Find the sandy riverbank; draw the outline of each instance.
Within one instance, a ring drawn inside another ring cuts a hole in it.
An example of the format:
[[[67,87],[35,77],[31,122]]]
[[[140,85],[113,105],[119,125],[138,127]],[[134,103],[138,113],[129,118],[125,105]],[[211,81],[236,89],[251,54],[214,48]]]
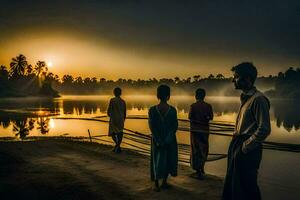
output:
[[[202,181],[188,177],[192,171],[187,166],[179,166],[179,176],[175,178],[170,178],[171,189],[154,192],[151,189],[151,183],[149,179],[149,158],[145,156],[126,150],[119,154],[112,153],[110,146],[93,143],[54,139],[44,139],[39,141],[9,142],[0,141],[0,199],[57,199],[127,199],[187,199],[191,200],[196,199],[220,199],[223,184],[220,178],[213,176],[207,176],[206,180]]]

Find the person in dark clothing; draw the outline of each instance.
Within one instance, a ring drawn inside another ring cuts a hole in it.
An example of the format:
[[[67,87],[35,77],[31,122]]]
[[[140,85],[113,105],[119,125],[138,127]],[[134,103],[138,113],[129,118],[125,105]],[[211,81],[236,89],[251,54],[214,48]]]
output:
[[[160,101],[158,105],[152,106],[149,110],[149,127],[151,131],[152,135],[151,144],[151,149],[150,170],[151,180],[154,181],[154,191],[160,191],[160,188],[169,188],[170,186],[167,181],[169,175],[173,176],[177,176],[178,160],[178,149],[177,144],[176,133],[178,126],[177,116],[177,112],[175,108],[167,103],[170,97],[170,88],[166,85],[160,85],[157,89],[157,97]],[[162,184],[159,186],[159,180],[162,180]]]
[[[209,149],[209,121],[213,119],[213,113],[212,106],[204,101],[206,93],[204,89],[200,88],[197,89],[195,94],[196,102],[192,104],[190,108],[189,115],[191,131],[190,139],[191,145],[191,150],[190,159],[191,167],[197,172],[191,175],[194,177],[200,179],[204,179],[204,168],[205,162],[207,158]]]
[[[225,179],[222,200],[261,200],[261,194],[257,182],[257,177],[258,171],[262,157],[262,143],[271,132],[269,111],[270,107],[270,103],[266,96],[255,88],[254,85],[257,75],[257,69],[252,63],[244,62],[232,68],[234,74],[233,81],[236,89],[242,90],[241,99],[241,105],[237,116],[234,134],[228,150],[227,173]]]
[[[109,105],[107,111],[107,113],[109,117],[109,137],[110,135],[115,143],[115,146],[113,150],[114,152],[119,153],[121,152],[121,144],[123,136],[124,123],[126,118],[126,103],[121,97],[122,92],[121,88],[118,87],[113,90],[115,97],[110,99]]]

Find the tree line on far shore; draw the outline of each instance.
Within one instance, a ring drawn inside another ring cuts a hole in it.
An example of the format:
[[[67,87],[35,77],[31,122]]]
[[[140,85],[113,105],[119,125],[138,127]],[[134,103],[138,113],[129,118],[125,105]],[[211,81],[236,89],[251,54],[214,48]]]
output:
[[[222,74],[212,75],[204,77],[197,75],[183,79],[179,77],[158,79],[152,78],[147,80],[137,79],[138,80],[128,79],[108,80],[104,78],[88,77],[83,78],[82,76],[74,77],[71,75],[65,75],[61,78],[49,71],[45,61],[39,61],[33,66],[29,64],[25,56],[21,54],[11,60],[9,68],[3,65],[0,68],[0,97],[31,96],[37,96],[58,97],[58,93],[63,94],[71,94],[84,95],[91,94],[104,95],[111,94],[112,89],[117,86],[124,88],[124,94],[155,94],[155,88],[161,84],[166,84],[172,87],[172,94],[177,95],[193,95],[195,89],[201,87],[207,90],[207,95],[224,96],[235,96],[239,94],[233,87],[231,81],[233,77],[226,77]],[[284,97],[293,98],[300,97],[300,92],[298,87],[300,79],[300,69],[291,67],[284,72],[280,72],[275,76],[259,77],[256,83],[257,87],[266,92],[266,94],[272,97]]]

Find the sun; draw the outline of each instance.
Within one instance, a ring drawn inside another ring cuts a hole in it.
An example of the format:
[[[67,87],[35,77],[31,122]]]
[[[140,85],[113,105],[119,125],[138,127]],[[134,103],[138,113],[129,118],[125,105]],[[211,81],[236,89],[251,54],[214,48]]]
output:
[[[54,64],[50,61],[48,61],[47,64],[48,67],[52,67],[53,65]]]

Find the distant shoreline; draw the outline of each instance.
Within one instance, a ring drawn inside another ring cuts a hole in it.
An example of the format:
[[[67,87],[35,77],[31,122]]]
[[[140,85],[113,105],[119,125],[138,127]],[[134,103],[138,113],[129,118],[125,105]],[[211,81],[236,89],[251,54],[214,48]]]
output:
[[[58,98],[62,96],[59,94],[57,95],[52,95],[54,96],[48,95],[14,95],[0,96],[0,100],[2,98],[25,98],[29,97],[28,98],[32,97],[39,98]]]
[[[8,99],[12,98],[14,99],[23,98],[50,99],[60,98],[67,97],[77,96],[84,97],[84,96],[89,97],[105,96],[110,97],[113,95],[111,94],[62,94],[60,93],[59,95],[55,96],[35,95],[20,95],[12,96],[14,95],[6,96],[0,96],[0,99]],[[266,93],[266,95],[269,99],[278,100],[298,100],[298,98],[294,97],[286,97],[271,95],[267,95]],[[153,97],[157,96],[153,94],[126,94],[122,96],[125,97],[130,97],[137,96],[135,97],[152,96],[150,97],[155,96]],[[239,95],[234,96],[234,95],[229,96],[231,95],[226,96],[222,95],[209,95],[205,97],[208,98],[216,97],[220,98],[222,97],[229,98],[239,98]],[[176,98],[181,97],[193,97],[193,95],[186,94],[182,95],[178,94],[174,94],[176,95],[172,95],[171,98],[174,97]]]

